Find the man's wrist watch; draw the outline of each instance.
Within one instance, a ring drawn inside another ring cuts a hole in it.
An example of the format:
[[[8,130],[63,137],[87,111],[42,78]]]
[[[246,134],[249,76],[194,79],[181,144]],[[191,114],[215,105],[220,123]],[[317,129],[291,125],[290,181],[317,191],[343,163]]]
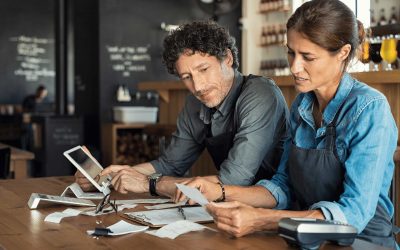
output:
[[[160,173],[154,173],[148,176],[149,184],[149,191],[152,196],[159,196],[156,191],[156,184],[162,176],[162,174]]]

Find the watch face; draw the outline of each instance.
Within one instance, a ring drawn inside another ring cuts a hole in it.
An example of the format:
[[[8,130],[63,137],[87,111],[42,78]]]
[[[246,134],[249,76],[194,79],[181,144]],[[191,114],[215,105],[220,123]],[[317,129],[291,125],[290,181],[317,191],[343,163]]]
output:
[[[157,179],[161,177],[163,175],[160,173],[154,173],[149,176],[151,180],[152,179]]]

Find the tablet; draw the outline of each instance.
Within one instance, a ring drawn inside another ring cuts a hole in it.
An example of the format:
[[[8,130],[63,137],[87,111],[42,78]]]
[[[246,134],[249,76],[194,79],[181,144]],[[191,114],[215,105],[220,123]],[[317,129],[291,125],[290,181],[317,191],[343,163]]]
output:
[[[98,176],[103,169],[103,167],[99,164],[95,158],[88,153],[80,146],[77,146],[68,150],[63,153],[66,158],[90,181],[99,191],[106,195],[106,194],[110,193],[109,184],[110,186],[111,176]]]

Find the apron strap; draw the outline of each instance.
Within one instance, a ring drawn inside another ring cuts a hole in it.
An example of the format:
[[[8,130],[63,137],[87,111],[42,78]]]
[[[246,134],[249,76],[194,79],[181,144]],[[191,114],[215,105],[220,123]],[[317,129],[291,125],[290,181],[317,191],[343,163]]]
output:
[[[392,229],[392,230],[394,234],[398,234],[400,232],[400,228],[397,226],[393,224]]]

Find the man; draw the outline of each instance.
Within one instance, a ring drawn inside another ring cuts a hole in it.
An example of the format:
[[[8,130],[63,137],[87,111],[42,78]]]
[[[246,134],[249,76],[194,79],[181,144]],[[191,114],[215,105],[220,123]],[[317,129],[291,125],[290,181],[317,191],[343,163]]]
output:
[[[36,89],[36,90],[35,94],[29,95],[25,97],[22,104],[23,110],[23,112],[35,112],[36,104],[41,103],[42,103],[47,96],[48,92],[45,86],[41,85]]]
[[[280,160],[284,141],[287,135],[288,123],[288,110],[283,96],[278,87],[269,79],[253,76],[243,76],[238,70],[238,51],[235,45],[235,41],[225,29],[210,21],[182,25],[164,39],[164,48],[163,59],[169,72],[178,76],[192,94],[187,97],[185,105],[177,120],[177,129],[173,136],[170,144],[163,155],[159,159],[132,167],[113,165],[105,169],[102,174],[113,174],[112,183],[115,189],[121,193],[134,192],[149,192],[153,195],[159,194],[173,197],[176,190],[175,183],[188,180],[180,177],[190,168],[206,147],[219,171],[218,176],[201,177],[216,183],[226,184],[249,185],[262,178],[269,178],[273,175]],[[90,184],[81,174],[76,173],[76,181],[85,189],[90,188]]]

